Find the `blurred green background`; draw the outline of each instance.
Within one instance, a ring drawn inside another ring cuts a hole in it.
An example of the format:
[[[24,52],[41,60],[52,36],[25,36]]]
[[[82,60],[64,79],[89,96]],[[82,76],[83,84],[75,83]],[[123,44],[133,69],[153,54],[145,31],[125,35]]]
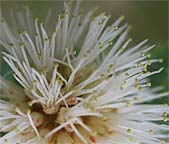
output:
[[[151,70],[156,70],[160,68],[160,67],[164,67],[164,70],[159,74],[155,75],[151,78],[152,86],[156,86],[161,85],[165,86],[165,90],[169,90],[169,84],[168,86],[169,78],[169,65],[168,61],[169,55],[168,57],[169,52],[168,43],[168,5],[169,2],[164,0],[159,1],[153,0],[148,1],[148,0],[120,0],[98,0],[100,1],[92,0],[84,0],[81,6],[88,10],[94,7],[98,6],[100,12],[106,12],[112,15],[112,21],[116,20],[120,15],[125,15],[125,19],[130,25],[131,23],[132,28],[129,35],[133,39],[133,43],[135,44],[147,38],[149,39],[149,44],[156,44],[156,46],[151,52],[152,58],[163,58],[164,62],[161,64],[155,64],[151,66]],[[46,15],[50,7],[51,8],[56,10],[56,16],[58,12],[62,11],[63,5],[63,1],[55,1],[51,0],[45,1],[41,1],[37,0],[33,1],[19,1],[9,0],[7,1],[1,1],[1,11],[4,16],[7,13],[9,8],[20,7],[24,4],[29,6],[34,16],[38,16],[42,18]],[[8,68],[1,64],[1,73],[5,74]]]

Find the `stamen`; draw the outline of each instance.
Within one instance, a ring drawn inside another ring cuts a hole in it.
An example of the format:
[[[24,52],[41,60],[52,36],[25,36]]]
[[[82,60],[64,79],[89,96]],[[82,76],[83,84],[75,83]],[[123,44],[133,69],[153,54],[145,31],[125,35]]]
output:
[[[29,110],[28,109],[27,114],[30,124],[35,132],[36,136],[37,135],[39,142],[41,142],[41,138],[39,133],[32,119],[30,113],[31,115],[31,111]]]

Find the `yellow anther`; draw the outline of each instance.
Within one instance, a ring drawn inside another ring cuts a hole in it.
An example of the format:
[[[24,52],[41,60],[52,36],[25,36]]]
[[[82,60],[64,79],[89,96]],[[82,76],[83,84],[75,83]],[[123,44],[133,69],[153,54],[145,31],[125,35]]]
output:
[[[20,131],[17,127],[15,130],[16,133],[19,133]]]
[[[145,56],[145,52],[142,51],[141,54],[142,58],[143,57]]]
[[[30,108],[29,110],[28,108],[27,113],[30,114],[31,112]]]
[[[147,65],[151,65],[151,61],[149,60],[148,59]]]
[[[42,68],[41,73],[42,74],[46,73],[47,71],[48,73],[48,67],[46,66]]]
[[[135,80],[135,84],[138,85],[139,81],[136,77]]]
[[[151,54],[147,54],[147,58],[151,58]]]
[[[136,97],[134,97],[134,101],[138,102],[139,99]]]
[[[122,15],[121,14],[120,19],[124,19],[125,17],[126,16]]]
[[[78,24],[79,28],[82,24],[80,21]]]
[[[107,69],[107,73],[110,73],[112,71],[109,69]]]
[[[151,86],[151,82],[149,82],[148,81],[147,86]]]
[[[144,71],[147,71],[147,68],[148,64],[145,64],[143,65],[146,70]]]
[[[95,104],[98,100],[97,96],[94,96],[93,101]]]
[[[130,39],[127,41],[131,42],[132,40],[132,38],[128,38]]]
[[[90,102],[84,102],[83,104],[84,108],[88,111],[94,110],[94,106],[93,108]]]
[[[105,115],[103,118],[104,122],[105,121],[108,119]]]
[[[60,66],[59,65],[58,63],[54,63],[54,67],[56,68]]]
[[[114,30],[117,30],[118,28],[118,26],[114,26]]]
[[[106,13],[103,17],[105,20],[107,17]]]
[[[131,104],[127,99],[126,101],[126,107],[132,106],[131,105]]]
[[[144,73],[143,71],[138,74],[142,75],[144,74]]]
[[[134,138],[133,137],[129,137],[129,141],[134,141]]]
[[[34,36],[35,35],[36,38],[38,35],[39,34],[35,32]]]
[[[110,41],[108,42],[109,46],[112,46],[114,44],[112,43],[114,42]]]
[[[147,72],[147,68],[144,68],[144,72]]]
[[[23,29],[22,32],[22,34],[26,33],[26,29]]]
[[[29,104],[27,105],[31,107],[32,106],[32,102],[30,100],[27,104]]]
[[[166,118],[165,116],[163,119],[164,122],[167,122],[168,120],[167,116]]]
[[[169,106],[166,102],[164,105],[167,109]]]
[[[24,48],[26,46],[22,43],[20,43],[20,48]]]
[[[138,86],[138,90],[141,91],[143,91],[143,87],[142,86]]]
[[[76,49],[73,53],[75,56],[77,53]]]
[[[21,35],[22,33],[22,31],[20,30],[18,30],[18,34]]]
[[[131,129],[127,129],[127,133],[131,133],[133,131]]]
[[[149,130],[150,135],[151,134],[154,134],[154,130]]]
[[[111,64],[110,63],[109,68],[113,68],[114,66],[115,65]]]
[[[42,56],[42,54],[40,53],[38,53],[39,58],[43,57]]]
[[[45,38],[44,41],[47,42],[49,41],[49,38]]]
[[[123,51],[124,49],[125,48],[120,48],[119,51]]]
[[[122,86],[121,85],[120,90],[123,90],[124,88],[124,86]]]
[[[133,86],[138,89],[140,87],[138,86],[140,85],[136,84]]]
[[[12,48],[14,45],[15,44],[11,42],[10,44],[9,42],[9,46]]]
[[[67,15],[70,13],[67,11],[66,10],[64,14]]]
[[[87,54],[84,54],[83,56],[85,59],[88,58]]]
[[[98,45],[100,49],[103,48],[103,45],[100,41]]]
[[[92,21],[96,21],[97,17],[96,15],[95,17],[93,17]]]
[[[150,71],[146,71],[146,75],[147,73],[148,75],[152,73]]]
[[[163,61],[162,57],[160,60],[159,58],[159,63],[162,63]]]
[[[38,81],[37,80],[33,80],[33,84],[36,84]]]
[[[164,112],[163,115],[165,117],[167,117],[168,113],[167,115],[167,112]]]
[[[124,74],[127,76],[129,76],[129,73],[127,72]]]
[[[64,2],[67,4],[65,5],[69,5],[68,6],[72,3],[69,1]]]
[[[120,89],[123,90],[126,84],[126,81],[124,81],[121,85]]]
[[[161,144],[165,144],[165,141],[163,140],[161,140]]]
[[[40,18],[36,17],[33,19],[37,22],[39,19]]]
[[[90,53],[92,51],[89,49],[85,52]]]
[[[99,27],[100,26],[104,24],[102,22],[98,22]]]
[[[105,74],[100,74],[101,77],[105,77]]]
[[[138,67],[142,65],[141,62],[137,62],[137,65]]]
[[[92,136],[96,136],[97,134],[97,132],[93,132],[92,135]]]
[[[108,76],[106,78],[107,81],[111,79],[110,78],[112,77]]]

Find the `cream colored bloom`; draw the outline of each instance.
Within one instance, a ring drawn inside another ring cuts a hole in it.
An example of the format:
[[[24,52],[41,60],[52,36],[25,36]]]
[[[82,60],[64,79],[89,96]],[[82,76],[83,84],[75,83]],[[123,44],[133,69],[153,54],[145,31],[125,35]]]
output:
[[[152,49],[155,45],[147,45],[147,39],[135,46],[128,46],[132,39],[127,39],[129,27],[126,23],[122,22],[123,18],[122,16],[112,24],[107,24],[111,16],[103,13],[93,18],[93,10],[84,15],[79,13],[79,1],[77,4],[70,6],[70,3],[65,3],[65,11],[59,15],[53,32],[47,32],[48,28],[36,18],[33,20],[27,7],[24,12],[18,12],[18,17],[13,17],[13,24],[17,23],[21,29],[18,33],[9,26],[3,17],[1,20],[0,29],[0,43],[6,49],[2,53],[4,59],[13,71],[17,84],[8,81],[3,78],[0,79],[0,86],[1,90],[0,97],[0,131],[7,133],[0,138],[0,143],[5,144],[155,144],[166,143],[168,139],[167,134],[169,127],[164,124],[159,124],[155,122],[168,120],[168,105],[162,105],[144,104],[144,102],[163,97],[168,95],[168,93],[158,93],[162,88],[147,88],[152,85],[147,79],[148,76],[158,73],[163,69],[152,72],[147,71],[147,66],[162,60],[148,59],[147,52]]]

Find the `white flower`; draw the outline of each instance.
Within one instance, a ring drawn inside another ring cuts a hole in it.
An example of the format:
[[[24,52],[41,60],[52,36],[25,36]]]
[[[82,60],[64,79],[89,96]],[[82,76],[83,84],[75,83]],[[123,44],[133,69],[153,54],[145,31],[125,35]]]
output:
[[[158,124],[157,122],[162,121],[166,122],[168,119],[168,106],[159,104],[145,104],[145,102],[168,95],[168,93],[158,93],[162,88],[147,88],[152,85],[147,79],[148,76],[158,73],[163,69],[152,72],[147,71],[147,66],[162,60],[148,59],[147,52],[155,46],[148,45],[146,40],[135,46],[128,46],[132,39],[127,39],[129,28],[127,24],[122,24],[123,17],[121,17],[112,24],[108,26],[109,15],[102,13],[98,16],[93,18],[93,10],[84,15],[79,14],[79,1],[71,7],[69,3],[65,3],[65,11],[59,15],[53,32],[47,32],[48,28],[43,28],[46,26],[39,22],[38,18],[32,19],[27,6],[24,12],[18,12],[18,17],[13,17],[14,29],[16,22],[21,29],[18,33],[9,26],[3,17],[0,26],[0,43],[6,49],[2,53],[4,59],[14,72],[14,76],[18,84],[10,82],[1,77],[0,82],[1,91],[0,96],[0,131],[7,133],[0,138],[0,143],[5,144],[71,144],[163,144],[168,141],[168,132],[169,126],[164,124]],[[21,30],[25,28],[28,30]]]

